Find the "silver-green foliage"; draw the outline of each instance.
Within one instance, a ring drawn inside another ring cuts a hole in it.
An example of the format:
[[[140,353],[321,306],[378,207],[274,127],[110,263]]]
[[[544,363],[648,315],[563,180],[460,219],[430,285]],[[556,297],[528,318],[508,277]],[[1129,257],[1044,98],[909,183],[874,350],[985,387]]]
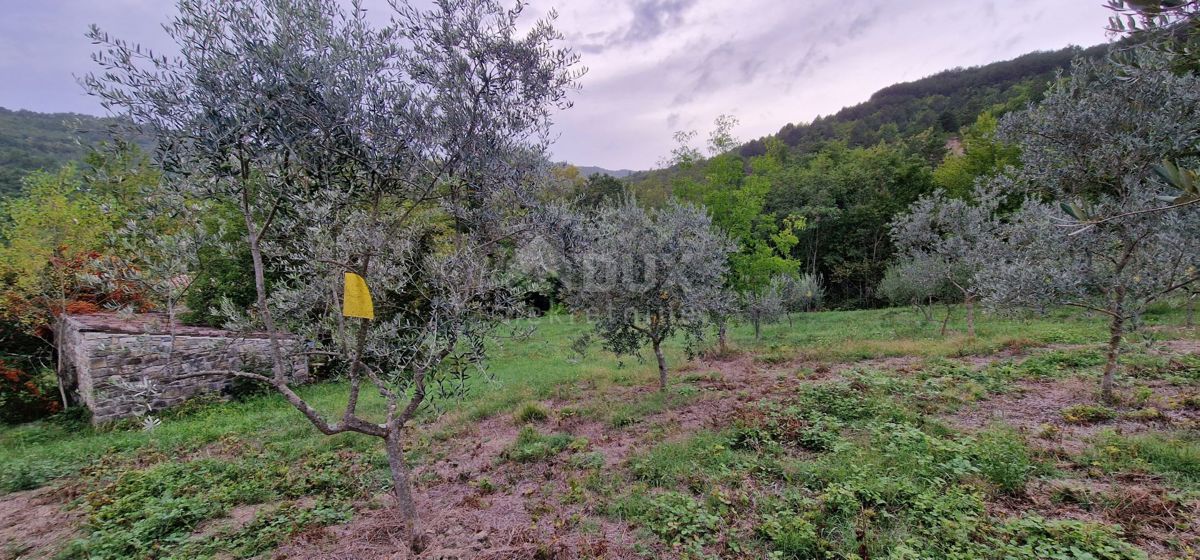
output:
[[[1001,192],[1026,193],[1030,198],[1001,229],[1000,242],[985,247],[981,255],[987,264],[975,278],[985,300],[995,305],[1043,308],[1052,305],[1073,305],[1098,312],[1110,318],[1110,347],[1102,391],[1106,399],[1110,394],[1122,334],[1150,303],[1194,281],[1200,211],[1193,207],[1167,212],[1150,212],[1175,194],[1153,174],[1153,167],[1165,159],[1187,158],[1200,140],[1200,79],[1193,74],[1179,75],[1169,70],[1170,61],[1160,53],[1149,50],[1134,54],[1142,59],[1137,67],[1082,61],[1075,63],[1070,74],[1051,88],[1042,104],[1006,118],[1001,127],[1002,136],[1019,144],[1023,166],[1011,176],[994,178],[990,187]],[[1077,215],[1095,217],[1095,223],[1080,228]]]
[[[234,375],[263,382],[280,393],[323,433],[358,432],[385,439],[399,505],[414,530],[416,514],[403,455],[405,427],[432,395],[460,395],[466,375],[481,368],[488,334],[521,307],[508,273],[513,249],[548,222],[538,210],[537,177],[544,164],[551,113],[570,104],[565,96],[579,75],[576,55],[556,45],[561,38],[548,19],[523,26],[520,6],[512,9],[495,0],[440,0],[426,11],[393,1],[388,22],[373,25],[360,5],[328,0],[179,0],[179,16],[164,27],[181,55],[165,58],[92,28],[91,37],[102,49],[94,58],[103,70],[82,80],[92,93],[156,140],[156,161],[163,171],[163,192],[184,202],[177,211],[205,211],[205,204],[236,208],[242,219],[242,236],[252,257],[257,301],[252,313],[226,306],[233,329],[266,331],[272,342],[272,372],[198,372],[194,375]],[[291,359],[280,344],[283,336],[299,336],[349,380],[345,410],[329,416],[309,405],[285,380]],[[375,301],[375,321],[346,320],[341,313],[341,281],[345,271],[365,277]],[[356,407],[363,387],[378,391],[387,401],[385,418],[363,418]]]
[[[736,248],[727,236],[715,227],[707,213],[701,208],[673,201],[658,209],[647,209],[629,199],[620,204],[602,208],[596,213],[583,219],[569,245],[561,277],[567,303],[572,309],[587,313],[595,324],[595,332],[603,341],[606,348],[618,354],[635,355],[648,344],[654,349],[660,369],[660,385],[666,385],[666,368],[661,343],[679,331],[685,334],[689,342],[699,341],[714,310],[727,307],[728,295],[723,288],[728,256]]]
[[[991,265],[992,253],[988,248],[997,241],[1003,223],[998,213],[1004,198],[996,188],[981,185],[973,191],[971,200],[950,197],[940,190],[921,198],[911,206],[908,212],[897,217],[891,225],[891,236],[901,263],[900,268],[891,268],[892,278],[885,277],[883,288],[886,297],[895,300],[911,299],[915,305],[936,299],[964,302],[968,310],[968,336],[974,336],[974,307],[982,288],[978,281],[980,271]]]

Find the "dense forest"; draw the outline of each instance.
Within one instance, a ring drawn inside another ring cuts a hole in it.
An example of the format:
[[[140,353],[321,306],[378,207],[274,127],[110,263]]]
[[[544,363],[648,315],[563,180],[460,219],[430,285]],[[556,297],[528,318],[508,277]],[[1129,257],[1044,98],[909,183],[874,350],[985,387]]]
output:
[[[742,242],[743,251],[773,251],[783,269],[796,269],[822,277],[827,289],[827,305],[842,308],[870,307],[885,303],[876,290],[894,253],[887,227],[895,215],[923,195],[940,188],[964,195],[976,179],[1016,162],[1017,151],[994,140],[998,118],[1039,101],[1052,82],[1078,58],[1097,59],[1107,52],[1106,44],[1085,49],[1070,47],[1055,51],[1031,53],[1009,60],[977,67],[952,69],[915,81],[892,85],[873,94],[868,101],[804,124],[786,124],[774,135],[742,143],[732,139],[719,118],[709,140],[707,159],[698,157],[658,170],[634,174],[627,179],[628,188],[642,201],[659,205],[673,195],[719,209],[715,199],[735,193],[743,207],[750,197],[763,212]],[[798,239],[783,253],[778,248],[754,249],[788,227]],[[701,150],[683,144],[676,152],[700,155]]]

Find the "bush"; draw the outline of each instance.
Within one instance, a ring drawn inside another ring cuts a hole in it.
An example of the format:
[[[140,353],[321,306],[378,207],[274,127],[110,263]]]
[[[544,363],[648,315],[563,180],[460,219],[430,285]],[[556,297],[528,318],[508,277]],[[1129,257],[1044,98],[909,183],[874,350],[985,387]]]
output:
[[[1011,429],[997,429],[980,433],[972,447],[972,455],[975,463],[983,476],[1005,493],[1014,494],[1023,491],[1029,476],[1034,467],[1023,438]]]
[[[54,414],[60,410],[61,406],[57,399],[57,380],[53,371],[44,369],[32,376],[0,359],[0,421],[7,423],[15,423],[26,422]]]

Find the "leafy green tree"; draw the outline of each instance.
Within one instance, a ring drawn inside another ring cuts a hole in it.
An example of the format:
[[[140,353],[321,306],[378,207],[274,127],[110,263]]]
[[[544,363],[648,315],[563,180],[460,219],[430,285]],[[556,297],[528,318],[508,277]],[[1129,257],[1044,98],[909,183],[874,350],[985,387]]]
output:
[[[67,305],[76,300],[84,288],[77,277],[81,263],[97,257],[115,228],[113,211],[106,211],[105,200],[86,191],[79,172],[75,166],[69,165],[54,173],[35,171],[24,179],[24,196],[8,200],[1,208],[0,235],[0,278],[3,282],[6,315],[31,333],[50,324],[54,317],[66,313]]]
[[[610,175],[597,173],[588,177],[585,183],[580,186],[578,190],[576,205],[581,208],[594,209],[604,205],[615,204],[625,199],[628,195],[625,185],[621,180]]]
[[[933,181],[951,197],[964,198],[969,196],[977,178],[983,178],[996,174],[1008,166],[1019,164],[1019,154],[1016,147],[997,140],[996,134],[998,119],[988,112],[981,114],[971,126],[965,129],[962,141],[963,151],[961,155],[949,154],[933,172]]]
[[[889,225],[893,217],[922,195],[933,190],[930,168],[922,157],[907,150],[905,146],[881,144],[871,148],[848,148],[836,142],[794,164],[785,165],[775,174],[768,175],[773,185],[766,202],[766,210],[778,216],[795,216],[804,219],[805,227],[797,231],[797,242],[791,252],[797,255],[805,271],[823,276],[827,280],[831,296],[843,301],[851,299],[862,304],[874,302],[876,288],[893,253]]]

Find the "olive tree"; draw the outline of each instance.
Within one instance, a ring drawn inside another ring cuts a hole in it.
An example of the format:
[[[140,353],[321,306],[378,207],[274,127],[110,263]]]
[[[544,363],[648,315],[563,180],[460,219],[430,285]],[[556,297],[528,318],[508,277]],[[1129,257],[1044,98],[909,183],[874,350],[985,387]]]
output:
[[[630,198],[621,204],[602,208],[579,224],[565,250],[564,269],[561,275],[567,304],[573,309],[588,314],[594,323],[594,329],[606,348],[620,355],[636,355],[647,345],[651,346],[657,360],[660,390],[666,390],[668,369],[661,344],[677,332],[682,332],[690,342],[701,341],[704,329],[715,312],[727,309],[729,296],[723,288],[729,254],[737,248],[725,234],[717,229],[705,209],[674,201],[659,209],[643,208]]]
[[[756,341],[761,339],[761,327],[764,322],[770,323],[776,321],[784,312],[783,301],[779,286],[773,283],[768,284],[756,290],[748,290],[740,294],[742,312],[753,327]]]
[[[770,284],[779,295],[782,309],[787,318],[790,326],[792,325],[792,314],[812,311],[820,307],[824,300],[825,292],[824,286],[819,275],[808,273],[787,273],[776,275],[771,278]]]
[[[911,306],[921,314],[922,320],[926,323],[933,321],[934,305],[940,302],[946,304],[946,315],[942,322],[942,334],[944,334],[952,312],[951,302],[955,301],[955,289],[946,279],[944,274],[945,264],[933,257],[927,255],[920,258],[910,258],[893,263],[886,270],[878,288],[879,295],[893,305],[902,305]]]
[[[550,114],[569,105],[566,96],[579,76],[576,55],[555,45],[561,39],[549,20],[520,24],[521,6],[511,9],[494,0],[440,0],[426,11],[392,1],[389,22],[373,25],[356,1],[348,10],[337,0],[179,0],[179,16],[163,27],[180,51],[177,57],[160,56],[93,28],[89,36],[102,49],[93,57],[103,70],[83,78],[84,86],[110,109],[156,139],[155,159],[163,172],[161,187],[202,211],[205,204],[231,205],[240,212],[243,238],[251,256],[256,298],[252,312],[226,306],[230,329],[264,331],[270,342],[270,371],[194,371],[186,375],[229,376],[259,381],[280,394],[323,434],[355,432],[381,438],[386,449],[398,506],[411,544],[421,541],[404,452],[407,429],[435,397],[461,396],[467,376],[483,369],[487,336],[522,309],[507,273],[515,248],[547,222],[539,216],[535,179],[544,167]],[[340,364],[349,389],[344,410],[334,416],[320,412],[291,387],[289,376],[297,339],[332,364]],[[345,272],[362,276],[373,292],[374,320],[343,317],[341,284]],[[368,386],[384,397],[382,418],[359,413],[360,394]]]
[[[891,235],[901,262],[913,263],[907,270],[915,276],[927,276],[923,281],[913,278],[916,284],[925,283],[936,288],[941,284],[953,287],[966,309],[967,337],[975,337],[975,306],[980,296],[981,287],[977,280],[979,271],[989,264],[990,255],[983,248],[994,241],[1002,223],[997,215],[1003,198],[996,190],[983,187],[975,188],[971,201],[949,197],[941,190],[917,200],[906,213],[896,217],[891,226]]]
[[[1103,62],[1077,61],[1067,77],[1054,85],[1040,104],[1022,113],[1009,115],[1001,125],[1001,135],[1020,145],[1022,167],[1012,178],[998,177],[991,182],[1000,192],[1024,192],[1032,196],[1002,229],[998,242],[987,249],[986,266],[976,280],[986,300],[997,305],[1035,307],[1067,305],[1088,309],[1108,318],[1110,335],[1101,391],[1103,398],[1111,399],[1122,339],[1149,304],[1194,282],[1198,216],[1195,206],[1168,211],[1153,211],[1174,193],[1152,170],[1161,160],[1194,157],[1200,134],[1200,83],[1195,75],[1178,75],[1170,71],[1162,54],[1141,50],[1142,62],[1132,76],[1127,68]],[[1080,228],[1079,216],[1088,216],[1090,223]]]

